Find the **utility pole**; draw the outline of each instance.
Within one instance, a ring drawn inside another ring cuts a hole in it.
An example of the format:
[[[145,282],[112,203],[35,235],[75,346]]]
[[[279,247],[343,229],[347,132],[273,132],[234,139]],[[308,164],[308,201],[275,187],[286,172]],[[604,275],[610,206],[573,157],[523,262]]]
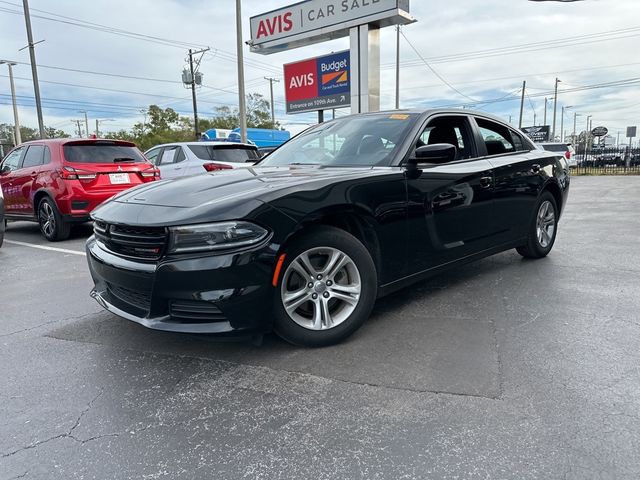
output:
[[[278,82],[279,84],[280,80],[273,78],[267,77],[263,77],[270,82],[270,96],[271,114],[272,128],[275,129],[275,116],[274,99],[273,86],[273,82]]]
[[[35,99],[40,137],[42,139],[46,138],[46,133],[44,127],[41,102],[38,79],[34,45],[29,10],[28,0],[23,0],[23,4],[29,51],[30,53],[30,59],[34,88]]]
[[[523,81],[522,93],[521,100],[520,110],[519,123],[519,128],[522,128],[523,112],[524,106],[524,102],[526,90],[526,81]]]
[[[545,96],[544,103],[545,101],[544,108],[544,116],[543,125],[546,125],[547,121],[547,106],[548,100]]]
[[[555,142],[556,132],[556,127],[557,107],[558,87],[558,83],[562,81],[560,80],[556,77],[555,84],[554,105],[553,121],[552,134],[552,142]]]
[[[241,0],[236,0],[236,37],[237,63],[239,98],[239,117],[240,123],[241,141],[246,144],[247,141],[247,129],[246,106],[244,76],[242,35]]]
[[[82,138],[82,129],[81,124],[82,120],[78,119],[71,120],[71,122],[75,124],[77,127],[78,137],[81,138]]]
[[[14,66],[18,64],[15,62],[4,60],[0,60],[0,64],[7,64],[9,73],[10,87],[12,97],[12,101],[14,118],[14,129],[15,145],[18,145],[22,143],[20,129],[16,99],[16,96],[12,68]]]
[[[537,126],[537,115],[535,111],[534,112],[534,120],[533,125],[536,126]]]
[[[99,121],[96,117],[95,122],[95,135],[97,139],[99,136]]]
[[[398,110],[400,102],[399,98],[400,94],[400,25],[396,25],[396,81],[395,104],[395,109]]]
[[[88,138],[89,136],[89,128],[87,112],[86,110],[81,110],[83,111],[78,111],[78,113],[82,113],[84,114],[85,132]]]
[[[189,69],[190,75],[188,79],[185,79],[183,71],[183,83],[190,84],[192,94],[192,98],[194,117],[194,131],[196,140],[199,140],[200,135],[199,128],[199,124],[197,108],[196,87],[197,82],[196,80],[196,76],[202,57],[198,60],[195,69],[194,66],[193,56],[199,54],[203,54],[210,49],[207,46],[207,48],[196,51],[189,49],[188,53],[189,63]]]

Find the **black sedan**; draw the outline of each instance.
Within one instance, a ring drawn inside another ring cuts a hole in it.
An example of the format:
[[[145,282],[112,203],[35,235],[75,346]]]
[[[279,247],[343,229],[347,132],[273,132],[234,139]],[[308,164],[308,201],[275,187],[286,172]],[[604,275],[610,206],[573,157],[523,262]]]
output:
[[[349,116],[312,127],[280,147],[253,168],[211,173],[172,181],[156,182],[123,192],[94,210],[94,235],[87,242],[87,257],[95,285],[92,295],[106,310],[154,329],[195,333],[262,333],[272,330],[294,344],[317,346],[338,342],[354,332],[368,317],[376,299],[443,270],[515,247],[524,257],[541,258],[552,250],[570,182],[568,170],[553,153],[537,149],[524,135],[498,119],[479,112],[432,109],[426,112],[398,111]]]

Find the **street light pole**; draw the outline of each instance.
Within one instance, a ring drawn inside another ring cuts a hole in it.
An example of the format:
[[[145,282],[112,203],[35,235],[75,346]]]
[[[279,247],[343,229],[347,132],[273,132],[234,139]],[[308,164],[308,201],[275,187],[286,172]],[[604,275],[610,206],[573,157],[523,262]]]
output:
[[[519,123],[519,127],[517,128],[522,128],[523,113],[524,105],[524,100],[526,92],[526,81],[523,81],[522,93],[521,100],[520,110]]]
[[[241,5],[241,0],[236,0],[236,38],[237,64],[239,99],[239,115],[241,138],[241,142],[246,143],[247,141],[247,129],[246,106],[244,76],[243,47],[242,42],[242,28]]]
[[[571,106],[564,106],[562,107],[561,118],[561,123],[560,130],[561,138],[561,142],[564,142],[564,119],[565,111],[573,107]]]
[[[399,98],[400,94],[400,25],[396,25],[396,83],[395,88],[396,86],[395,97],[395,109],[398,110],[400,102]]]
[[[577,117],[582,115],[575,112],[574,113],[574,122],[573,129],[572,142],[574,146],[577,144],[577,134],[576,130],[577,126]]]
[[[0,60],[0,64],[7,64],[9,73],[10,87],[12,97],[12,101],[14,118],[14,127],[15,145],[18,145],[22,143],[21,138],[20,128],[18,114],[15,89],[13,75],[12,70],[12,66],[18,65],[16,64],[18,63],[4,60]]]
[[[44,127],[41,102],[38,79],[34,45],[29,10],[28,0],[23,0],[23,4],[25,20],[30,58],[34,88],[35,99],[40,137],[42,139],[46,138],[46,133]]]
[[[562,81],[557,78],[556,77],[555,83],[554,104],[553,122],[552,135],[552,141],[555,141],[556,127],[557,107],[558,87],[558,83]]]

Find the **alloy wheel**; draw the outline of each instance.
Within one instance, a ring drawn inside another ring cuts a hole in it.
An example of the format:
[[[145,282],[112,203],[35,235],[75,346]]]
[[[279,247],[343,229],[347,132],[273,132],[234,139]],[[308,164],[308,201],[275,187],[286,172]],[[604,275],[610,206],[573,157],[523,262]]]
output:
[[[347,320],[357,307],[361,296],[362,284],[359,270],[353,260],[343,252],[333,247],[318,247],[306,251],[297,256],[289,265],[284,274],[281,289],[281,300],[285,310],[291,319],[300,326],[310,330],[327,330],[335,327]]]
[[[55,214],[51,205],[46,201],[42,201],[39,212],[39,216],[41,228],[44,234],[48,237],[52,237],[55,231],[56,225]]]
[[[543,248],[547,248],[550,244],[553,238],[555,230],[555,211],[554,207],[550,201],[545,200],[540,206],[537,216],[536,229],[537,238],[539,245]]]

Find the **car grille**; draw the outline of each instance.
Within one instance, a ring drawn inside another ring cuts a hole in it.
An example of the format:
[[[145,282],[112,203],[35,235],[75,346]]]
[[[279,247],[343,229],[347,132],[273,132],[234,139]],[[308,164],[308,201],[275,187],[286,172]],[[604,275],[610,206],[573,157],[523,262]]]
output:
[[[216,305],[203,301],[172,301],[170,304],[170,313],[172,320],[184,323],[204,323],[226,321],[226,318]]]
[[[149,311],[151,303],[151,295],[145,292],[135,291],[108,283],[107,287],[110,294],[126,304],[134,306],[145,311]]]
[[[155,260],[160,258],[164,252],[166,247],[168,234],[166,229],[162,227],[147,227],[127,226],[111,224],[99,221],[94,221],[94,233],[97,239],[109,250],[120,255],[133,258],[149,260]]]

